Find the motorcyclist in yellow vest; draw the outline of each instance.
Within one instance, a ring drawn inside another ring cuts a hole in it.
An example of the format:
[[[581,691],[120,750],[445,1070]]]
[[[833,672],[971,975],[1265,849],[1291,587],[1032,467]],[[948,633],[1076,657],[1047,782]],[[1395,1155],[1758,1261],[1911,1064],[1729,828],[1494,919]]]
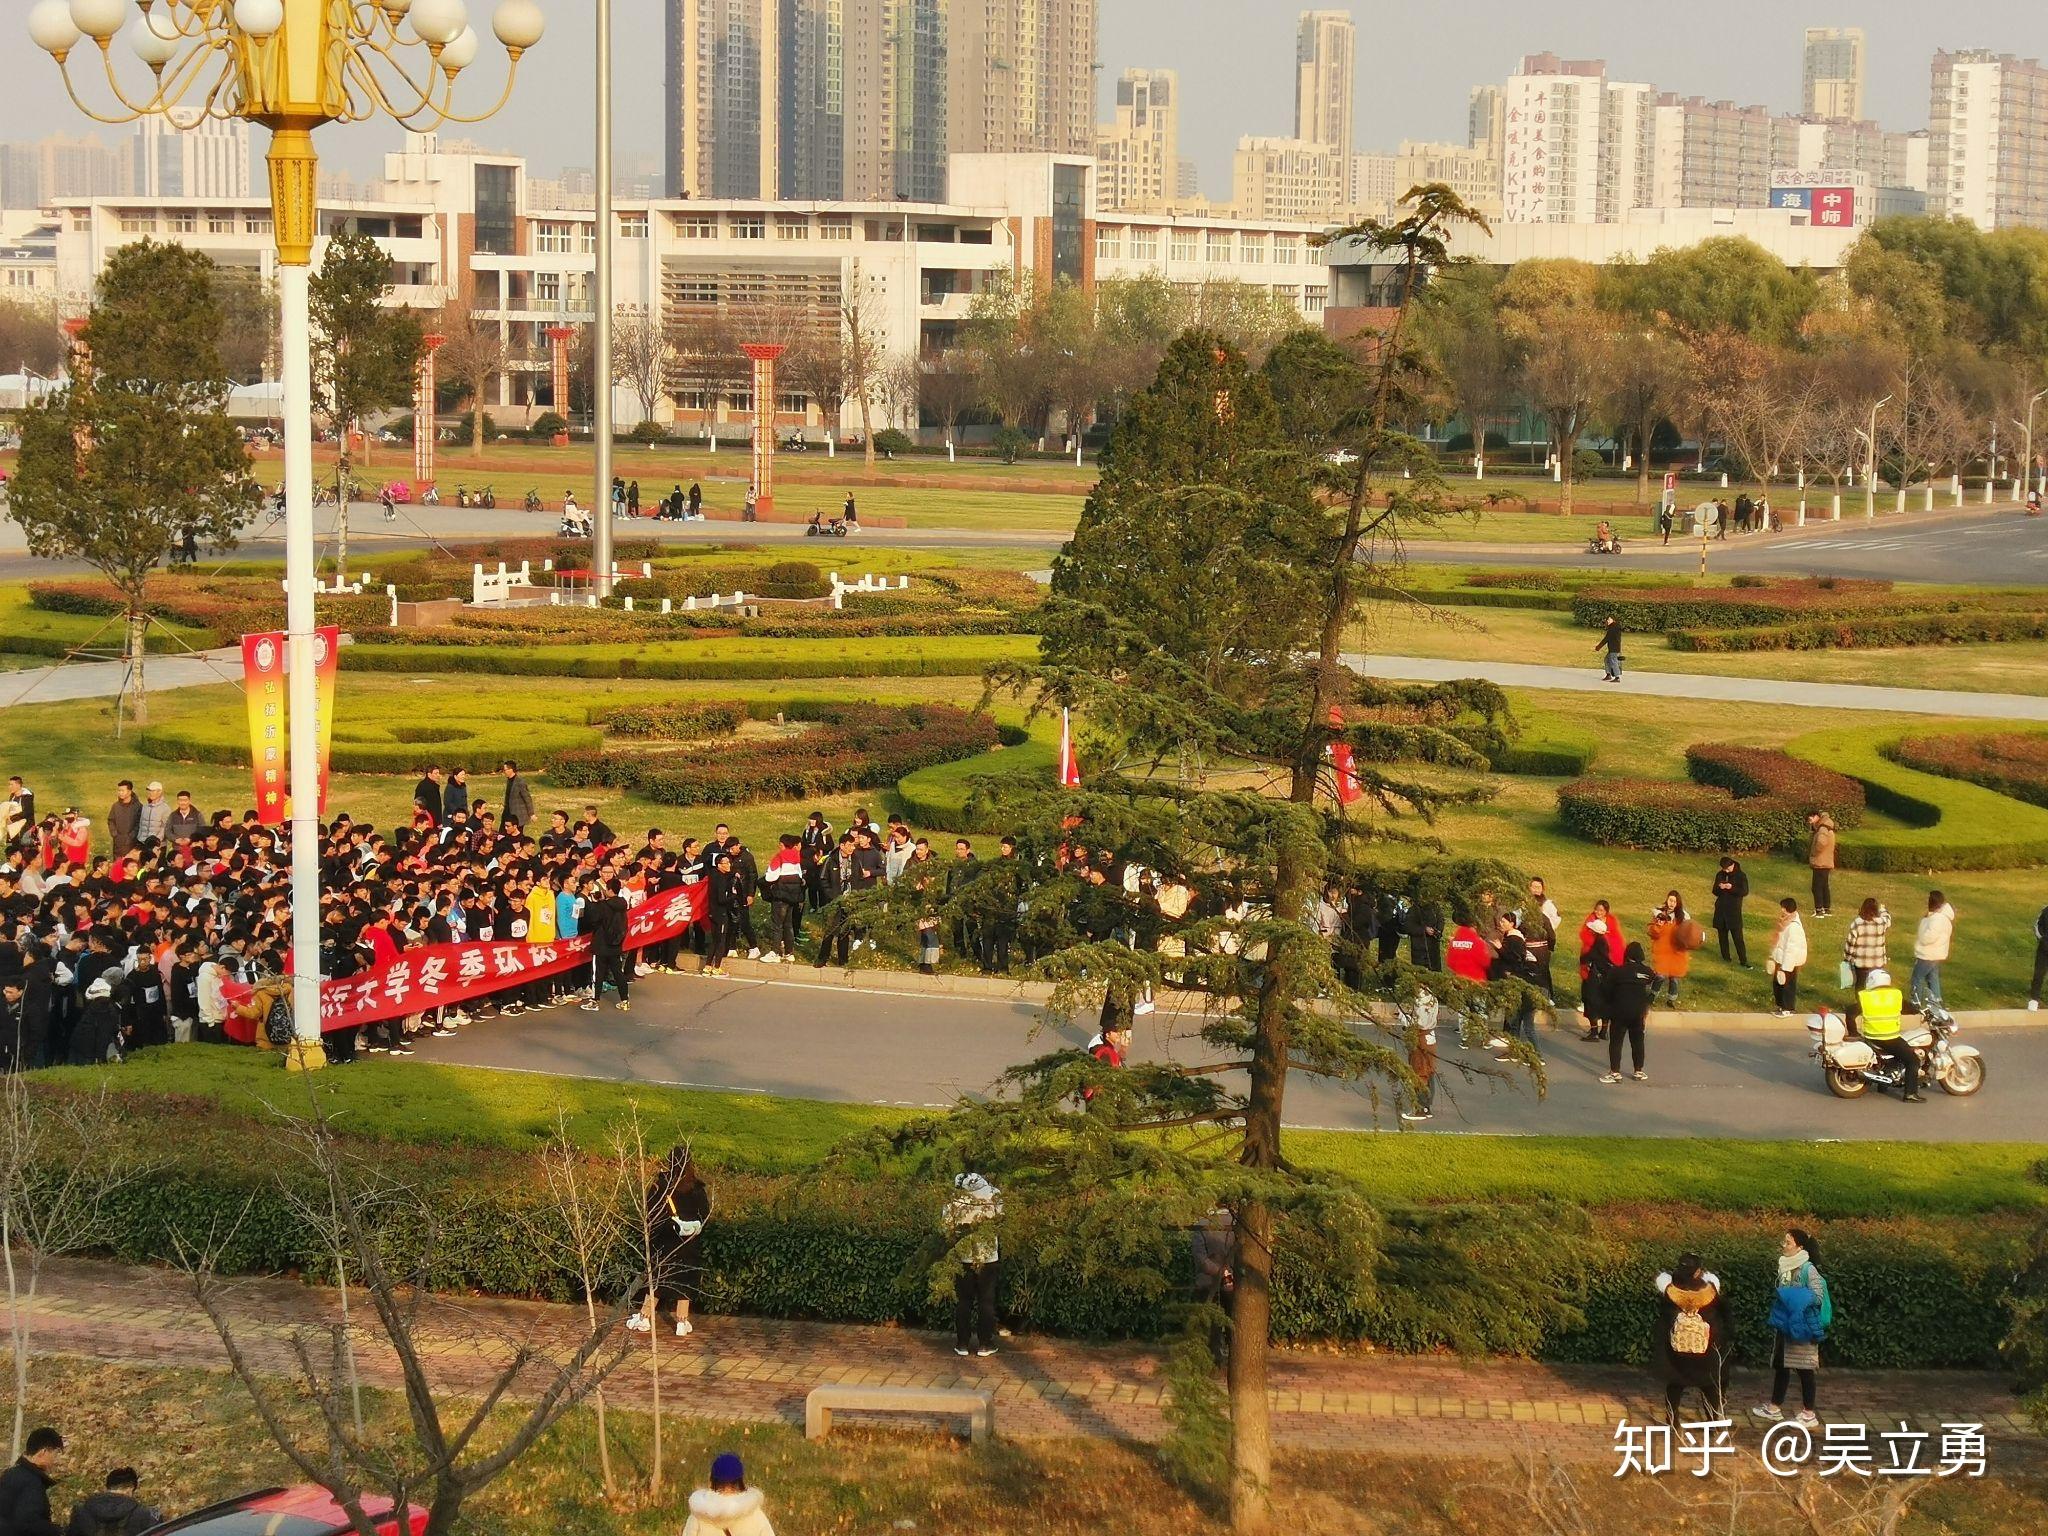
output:
[[[1894,985],[1887,971],[1878,968],[1868,974],[1865,985],[1857,997],[1859,1034],[1877,1052],[1900,1064],[1903,1074],[1903,1103],[1923,1103],[1919,1090],[1919,1069],[1917,1055],[1901,1040],[1904,999],[1902,991]]]

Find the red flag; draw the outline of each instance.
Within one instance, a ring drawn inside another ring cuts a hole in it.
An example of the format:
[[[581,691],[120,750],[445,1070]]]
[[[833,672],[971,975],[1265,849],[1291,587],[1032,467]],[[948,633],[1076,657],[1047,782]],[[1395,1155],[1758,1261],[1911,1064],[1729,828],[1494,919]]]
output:
[[[1062,787],[1078,787],[1082,781],[1073,747],[1071,733],[1070,711],[1063,709],[1058,768],[1059,782]]]
[[[1363,793],[1356,776],[1354,750],[1347,742],[1333,742],[1327,747],[1335,771],[1337,799],[1340,805],[1348,806],[1361,798]],[[1332,706],[1330,713],[1330,722],[1333,726],[1342,729],[1344,722],[1340,707]]]

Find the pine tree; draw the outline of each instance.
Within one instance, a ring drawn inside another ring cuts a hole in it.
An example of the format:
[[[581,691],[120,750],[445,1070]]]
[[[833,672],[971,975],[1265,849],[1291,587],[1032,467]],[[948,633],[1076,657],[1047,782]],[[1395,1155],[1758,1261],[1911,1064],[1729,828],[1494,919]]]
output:
[[[1390,691],[1359,682],[1342,655],[1367,593],[1389,578],[1402,533],[1460,512],[1423,448],[1397,427],[1430,373],[1404,331],[1413,282],[1399,314],[1366,360],[1316,337],[1281,344],[1261,371],[1212,333],[1183,334],[1121,418],[1076,531],[1055,562],[1038,664],[997,678],[1086,721],[1090,779],[1077,791],[988,780],[971,808],[978,821],[1018,827],[1019,858],[987,868],[954,906],[979,925],[1013,923],[1062,1014],[1100,1006],[1106,1020],[1169,988],[1196,998],[1199,1015],[1170,1062],[1112,1069],[1085,1052],[1058,1051],[1012,1069],[997,1094],[899,1132],[894,1146],[942,1173],[975,1167],[1006,1186],[1014,1203],[1036,1191],[1078,1201],[1046,1260],[1101,1271],[1164,1299],[1178,1244],[1219,1205],[1232,1215],[1237,1243],[1228,1368],[1229,1507],[1238,1531],[1266,1528],[1272,1455],[1265,1376],[1278,1282],[1312,1283],[1364,1307],[1408,1253],[1447,1233],[1438,1219],[1403,1217],[1398,1235],[1355,1183],[1291,1164],[1282,1146],[1288,1079],[1301,1071],[1405,1098],[1416,1090],[1400,1015],[1426,986],[1474,1034],[1533,995],[1519,982],[1478,988],[1374,959],[1313,922],[1327,883],[1430,884],[1462,902],[1489,888],[1513,900],[1519,877],[1499,865],[1429,859],[1396,871],[1371,864],[1389,817],[1421,818],[1485,790],[1446,783],[1439,767],[1483,768],[1476,741],[1509,728],[1503,696],[1482,684]],[[1420,268],[1442,257],[1442,226],[1463,212],[1445,189],[1427,188],[1401,222],[1352,232]],[[1460,1337],[1489,1291],[1472,1284],[1432,1300],[1434,1336]],[[1341,803],[1330,750],[1351,748],[1360,803]],[[1437,1274],[1469,1281],[1468,1244],[1442,1248]],[[1489,1214],[1489,1237],[1511,1243],[1527,1231],[1510,1215]],[[1142,869],[1137,893],[1102,875],[1130,864]],[[1176,1411],[1199,1420],[1206,1394],[1184,1389]],[[1545,1219],[1545,1239],[1569,1245],[1570,1223]],[[1176,1380],[1191,1390],[1201,1377],[1177,1351]]]

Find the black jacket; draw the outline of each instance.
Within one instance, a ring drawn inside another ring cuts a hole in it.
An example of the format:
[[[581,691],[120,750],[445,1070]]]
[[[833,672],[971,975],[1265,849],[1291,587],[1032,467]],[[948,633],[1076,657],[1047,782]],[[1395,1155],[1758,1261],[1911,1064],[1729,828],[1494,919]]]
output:
[[[626,937],[627,917],[626,902],[616,895],[586,901],[581,920],[581,931],[590,934],[594,953],[615,956],[623,952]]]
[[[1713,905],[1714,926],[1732,928],[1739,924],[1742,913],[1742,902],[1751,894],[1747,875],[1738,864],[1733,870],[1717,871],[1713,881],[1714,907]]]
[[[1653,971],[1643,962],[1626,960],[1610,970],[1605,979],[1605,996],[1610,1017],[1624,1023],[1644,1018],[1647,1014],[1658,979]]]
[[[73,1510],[67,1529],[67,1536],[137,1536],[163,1521],[161,1514],[145,1506],[131,1496],[111,1490],[104,1490],[81,1501]]]
[[[0,1474],[0,1536],[63,1536],[51,1517],[48,1491],[53,1481],[42,1469],[23,1458]]]

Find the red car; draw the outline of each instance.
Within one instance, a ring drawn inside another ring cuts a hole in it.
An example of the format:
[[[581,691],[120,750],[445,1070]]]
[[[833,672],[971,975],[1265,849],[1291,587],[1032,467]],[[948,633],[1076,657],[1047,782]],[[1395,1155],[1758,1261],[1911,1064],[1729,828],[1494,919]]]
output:
[[[156,1526],[148,1536],[293,1536],[355,1536],[351,1520],[328,1491],[314,1484],[259,1490],[224,1501]],[[402,1519],[389,1498],[365,1496],[363,1506],[381,1536],[422,1536],[427,1522],[427,1510],[409,1505]]]

